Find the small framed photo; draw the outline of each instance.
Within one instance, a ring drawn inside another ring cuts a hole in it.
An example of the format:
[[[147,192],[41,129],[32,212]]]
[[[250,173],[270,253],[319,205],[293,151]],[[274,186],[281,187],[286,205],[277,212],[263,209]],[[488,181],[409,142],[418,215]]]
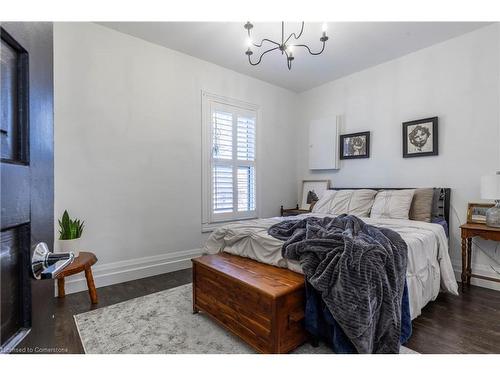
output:
[[[424,119],[406,122],[402,123],[403,131],[403,158],[438,155],[438,117],[433,117]]]
[[[486,223],[486,211],[490,208],[496,205],[492,203],[468,203],[467,218],[467,223]]]
[[[365,158],[369,158],[370,152],[370,132],[368,131],[366,132],[362,132],[349,134],[345,134],[340,136],[340,159],[350,159]]]
[[[311,204],[319,200],[325,191],[329,189],[329,180],[303,180],[302,183],[302,197],[301,202],[300,209],[307,210],[311,209]]]

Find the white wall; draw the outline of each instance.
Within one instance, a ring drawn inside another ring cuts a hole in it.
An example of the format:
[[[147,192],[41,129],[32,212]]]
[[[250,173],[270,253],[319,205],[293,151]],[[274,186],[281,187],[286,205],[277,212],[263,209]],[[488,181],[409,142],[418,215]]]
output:
[[[451,238],[451,256],[457,270],[460,266],[460,243],[459,222],[465,222],[467,202],[480,200],[480,176],[500,169],[499,135],[500,131],[499,106],[500,33],[498,23],[473,32],[321,86],[299,95],[300,111],[297,149],[299,157],[297,169],[298,179],[315,178],[330,178],[334,186],[351,187],[416,187],[439,186],[452,188]],[[371,130],[371,155],[370,159],[343,160],[339,171],[310,172],[307,166],[307,131],[310,120],[338,115],[343,115],[343,133]],[[402,159],[402,122],[439,115],[439,156]],[[473,259],[474,267],[478,273],[498,277],[487,264],[495,264],[484,256],[475,251]],[[500,251],[495,249],[496,243],[483,242],[479,245],[500,261]],[[479,282],[497,288],[498,284]]]
[[[185,260],[197,253],[206,237],[201,232],[201,90],[261,105],[261,122],[258,126],[258,158],[266,162],[259,164],[261,217],[278,215],[280,204],[292,205],[296,200],[296,170],[293,146],[295,142],[293,113],[289,109],[294,109],[297,94],[203,61],[91,23],[56,23],[54,27],[55,117],[55,214],[58,218],[65,209],[87,222],[82,246],[96,253],[99,261],[95,268],[96,284],[102,285],[189,266]],[[84,288],[80,278],[67,284],[69,291]]]
[[[467,201],[479,201],[479,176],[500,169],[499,122],[500,90],[500,28],[496,24],[329,83],[298,95],[288,91],[200,60],[91,23],[56,23],[54,27],[55,71],[55,214],[59,217],[65,208],[87,222],[82,244],[97,254],[99,261],[95,268],[96,283],[102,285],[189,266],[186,259],[197,254],[206,236],[201,231],[201,89],[257,104],[263,108],[258,158],[265,161],[261,166],[261,217],[277,215],[280,204],[295,205],[300,191],[299,181],[306,178],[330,178],[335,186],[446,186],[452,188],[451,256],[457,269],[460,265],[458,223],[465,220]],[[308,122],[313,119],[337,116],[343,115],[343,133],[368,130],[372,131],[371,158],[342,161],[340,171],[310,172],[307,167]],[[429,116],[439,116],[440,155],[436,157],[402,159],[401,122]],[[489,259],[475,252],[473,262],[478,273],[494,276]],[[496,244],[481,242],[481,246],[500,261],[500,251],[495,249]],[[69,292],[85,288],[81,278],[68,283]],[[498,284],[482,283],[494,287]]]

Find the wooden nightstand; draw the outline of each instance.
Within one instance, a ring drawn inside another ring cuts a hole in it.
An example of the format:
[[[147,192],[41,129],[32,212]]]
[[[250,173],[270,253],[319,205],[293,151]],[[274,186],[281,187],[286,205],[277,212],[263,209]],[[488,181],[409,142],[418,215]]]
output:
[[[283,206],[281,206],[280,211],[280,216],[284,216],[285,217],[290,216],[294,216],[306,213],[310,213],[312,211],[308,210],[299,209],[299,207],[297,204],[296,208],[288,209],[284,209]]]
[[[461,225],[462,266],[462,272],[461,276],[462,286],[462,292],[465,288],[465,285],[470,286],[470,281],[472,277],[496,282],[500,282],[500,279],[493,278],[474,274],[472,274],[471,267],[472,245],[472,238],[477,236],[487,240],[500,241],[500,228],[491,227],[484,224],[477,224],[469,223]]]

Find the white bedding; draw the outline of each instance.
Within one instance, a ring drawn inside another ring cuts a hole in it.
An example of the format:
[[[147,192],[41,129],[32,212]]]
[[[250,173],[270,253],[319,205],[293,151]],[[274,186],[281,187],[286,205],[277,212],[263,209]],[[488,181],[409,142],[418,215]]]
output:
[[[442,225],[411,220],[362,218],[366,223],[381,227],[389,228],[399,233],[408,246],[407,282],[409,291],[411,318],[413,319],[420,315],[423,307],[438,296],[440,289],[453,294],[458,295],[458,289],[448,252],[448,241]],[[300,266],[297,262],[285,260],[281,255],[281,248],[284,242],[271,236],[267,232],[269,227],[283,220],[299,219],[310,216],[323,217],[332,215],[313,213],[286,218],[278,217],[237,222],[222,226],[213,231],[203,248],[206,253],[216,253],[221,251],[253,259],[260,262],[289,269],[296,272],[303,273]]]

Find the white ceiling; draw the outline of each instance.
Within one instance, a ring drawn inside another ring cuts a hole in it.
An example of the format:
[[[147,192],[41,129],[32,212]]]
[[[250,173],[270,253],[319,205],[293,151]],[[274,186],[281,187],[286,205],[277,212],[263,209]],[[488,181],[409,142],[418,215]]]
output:
[[[295,57],[291,72],[286,68],[286,59],[277,50],[264,56],[260,65],[250,67],[245,52],[246,31],[243,27],[244,22],[239,23],[231,22],[108,22],[100,24],[116,30],[187,54],[297,92],[304,91],[322,84],[457,36],[487,25],[489,23],[470,22],[328,22],[328,34],[329,38],[324,54],[317,56],[311,56],[304,50],[295,47]],[[269,38],[277,41],[281,40],[281,22],[264,23],[254,22],[253,40],[258,42],[262,38]],[[307,44],[314,50],[320,49],[321,23],[306,22],[304,32],[298,43]],[[285,33],[298,32],[300,28],[300,23],[285,23]],[[256,47],[253,58],[258,56]]]

